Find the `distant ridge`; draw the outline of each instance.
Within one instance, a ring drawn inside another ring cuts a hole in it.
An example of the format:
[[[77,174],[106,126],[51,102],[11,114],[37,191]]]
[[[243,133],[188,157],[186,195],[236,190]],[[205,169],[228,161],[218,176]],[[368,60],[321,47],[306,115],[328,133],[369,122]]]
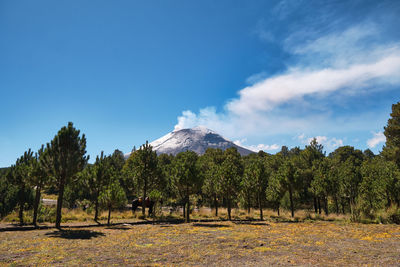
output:
[[[199,127],[184,129],[173,131],[158,139],[149,144],[154,148],[152,149],[158,153],[156,154],[170,154],[175,155],[181,152],[188,151],[193,151],[200,155],[204,154],[207,148],[217,148],[224,150],[231,147],[235,147],[242,156],[250,154],[255,152],[252,151],[237,145],[230,141],[222,137],[222,136],[215,132],[202,126],[197,126]],[[129,157],[130,153],[129,153],[124,156]]]

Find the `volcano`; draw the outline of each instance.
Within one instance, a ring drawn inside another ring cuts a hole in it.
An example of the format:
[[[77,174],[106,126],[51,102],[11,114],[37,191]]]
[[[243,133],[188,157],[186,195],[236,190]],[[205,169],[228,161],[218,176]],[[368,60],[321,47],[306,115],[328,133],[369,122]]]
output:
[[[235,144],[233,142],[226,139],[217,133],[211,130],[201,126],[198,127],[185,129],[175,130],[156,140],[150,143],[154,150],[158,154],[170,154],[175,155],[181,152],[188,151],[193,151],[200,155],[204,154],[208,148],[217,148],[224,150],[231,147],[235,147],[242,156],[247,155],[254,152],[250,150]]]

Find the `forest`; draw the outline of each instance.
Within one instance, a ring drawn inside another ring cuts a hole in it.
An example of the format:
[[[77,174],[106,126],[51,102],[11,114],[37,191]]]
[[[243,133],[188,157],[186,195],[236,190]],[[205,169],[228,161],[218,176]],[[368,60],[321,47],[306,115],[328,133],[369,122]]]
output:
[[[70,123],[59,131],[52,140],[37,151],[29,149],[8,168],[0,169],[0,220],[12,212],[17,212],[20,225],[31,223],[36,226],[43,207],[41,200],[43,193],[57,195],[57,204],[54,221],[57,228],[61,227],[62,217],[61,208],[75,208],[93,210],[94,221],[98,221],[99,211],[108,210],[108,224],[113,210],[122,209],[136,197],[148,197],[155,202],[157,206],[181,207],[183,216],[186,222],[190,222],[190,214],[194,207],[208,206],[218,216],[219,208],[223,207],[227,209],[227,219],[232,220],[231,210],[238,207],[246,210],[255,209],[259,210],[259,220],[264,220],[263,209],[273,209],[278,216],[283,209],[290,210],[292,218],[298,210],[308,210],[318,214],[348,214],[352,221],[358,222],[367,219],[374,222],[400,224],[400,102],[392,106],[392,112],[384,129],[386,144],[377,156],[369,149],[362,151],[351,146],[341,146],[328,155],[324,152],[324,148],[315,138],[303,148],[295,147],[290,149],[284,145],[277,154],[269,154],[262,151],[242,157],[234,147],[224,151],[217,149],[208,149],[205,154],[200,156],[191,151],[182,152],[176,155],[157,154],[147,142],[138,149],[134,149],[126,161],[122,152],[117,150],[110,155],[99,154],[92,165],[88,163],[89,157],[86,153],[86,137]],[[24,213],[28,210],[33,210],[32,222],[24,222]],[[142,216],[146,216],[144,208]]]

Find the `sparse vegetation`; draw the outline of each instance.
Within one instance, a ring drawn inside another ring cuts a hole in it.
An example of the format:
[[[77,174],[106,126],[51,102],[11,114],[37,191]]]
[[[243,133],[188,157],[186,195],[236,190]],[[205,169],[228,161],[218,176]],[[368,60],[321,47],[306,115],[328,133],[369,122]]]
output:
[[[197,265],[286,265],[365,265],[386,266],[397,265],[400,260],[400,255],[396,253],[400,245],[400,229],[394,225],[359,224],[338,222],[310,221],[294,223],[282,222],[238,221],[175,223],[135,223],[115,224],[109,227],[95,226],[76,227],[72,224],[62,231],[51,229],[28,231],[10,231],[0,232],[0,264],[21,265],[38,265],[43,266],[60,265]]]
[[[327,156],[314,138],[306,149],[282,147],[279,153],[272,155],[262,152],[242,157],[234,147],[225,151],[210,149],[200,156],[190,151],[182,152],[177,155],[157,155],[148,143],[133,152],[126,162],[118,149],[110,156],[101,155],[92,166],[87,163],[86,138],[70,123],[61,129],[52,141],[34,155],[30,149],[10,168],[0,169],[0,214],[2,221],[0,228],[3,242],[0,249],[0,263],[37,265],[48,264],[79,264],[81,259],[70,256],[72,249],[68,239],[92,239],[94,248],[88,248],[85,242],[79,243],[81,250],[105,257],[111,264],[132,263],[137,256],[141,264],[166,263],[190,264],[233,261],[237,263],[251,261],[254,256],[254,264],[267,263],[320,264],[315,257],[320,257],[327,262],[341,264],[354,263],[346,248],[355,250],[361,263],[366,261],[363,257],[373,256],[364,248],[380,242],[382,246],[374,251],[386,254],[385,258],[374,257],[376,264],[391,264],[400,258],[389,253],[390,246],[398,246],[399,230],[397,226],[370,226],[369,224],[400,224],[400,167],[398,159],[399,117],[400,103],[393,105],[393,111],[385,129],[387,144],[380,156],[367,150],[363,152],[350,146],[341,146]],[[156,208],[151,218],[146,220],[143,201],[142,214],[132,214],[127,205],[134,197],[150,196]],[[52,244],[58,244],[58,253],[39,251],[44,247],[21,244],[24,239],[33,239],[34,233]],[[60,231],[47,230],[43,232],[8,232],[18,222],[22,230],[28,222],[37,227],[48,227],[53,222]],[[133,239],[117,247],[109,248],[118,238],[125,240],[126,236]],[[164,222],[180,236],[172,237],[160,225]],[[61,223],[84,228],[84,230],[61,230]],[[85,262],[96,264],[99,259],[85,254]],[[132,248],[151,251],[140,254],[124,251]],[[174,246],[183,248],[188,245],[186,259]],[[333,259],[332,249],[345,260]],[[105,247],[116,254],[100,254]],[[87,225],[94,219],[100,228]],[[184,225],[171,224],[191,221],[196,223]],[[347,239],[337,235],[337,231],[351,237]],[[168,256],[161,252],[160,246],[169,251]],[[299,253],[304,261],[296,259],[294,252]],[[326,227],[327,234],[322,237],[322,227]],[[328,249],[322,253],[315,252],[320,248]],[[1,254],[8,245],[11,251]],[[214,251],[224,251],[223,257]],[[45,198],[47,202],[39,203],[40,198]],[[361,222],[369,225],[362,226],[354,222]],[[104,223],[113,227],[103,228]],[[123,223],[124,227],[115,226]],[[178,257],[170,253],[178,253]]]

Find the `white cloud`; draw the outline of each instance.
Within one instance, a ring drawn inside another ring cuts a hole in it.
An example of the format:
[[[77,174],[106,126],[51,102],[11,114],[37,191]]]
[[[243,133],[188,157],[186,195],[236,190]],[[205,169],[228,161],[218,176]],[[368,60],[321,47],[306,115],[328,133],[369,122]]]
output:
[[[393,54],[385,57],[376,62],[368,64],[355,64],[346,68],[338,69],[329,68],[312,71],[297,68],[290,70],[286,73],[275,77],[268,78],[251,86],[249,86],[239,91],[239,97],[227,103],[227,110],[238,116],[250,115],[256,112],[268,111],[281,104],[294,99],[301,99],[303,96],[317,94],[327,94],[339,90],[360,90],[364,88],[367,82],[376,79],[384,79],[390,77],[395,77],[400,75],[400,50],[397,54]]]
[[[236,145],[244,147],[255,152],[259,152],[260,150],[265,151],[275,151],[279,149],[281,147],[277,144],[274,144],[270,145],[266,144],[248,145],[243,144],[248,140],[245,138],[243,139],[234,141],[234,142]]]
[[[335,149],[341,146],[343,146],[343,141],[342,139],[338,139],[334,137],[328,138],[330,137],[324,136],[306,137],[305,134],[303,134],[296,137],[299,139],[303,145],[309,145],[313,138],[316,138],[318,144],[322,144],[324,147],[324,149],[326,149],[330,151]]]
[[[251,85],[259,82],[265,80],[268,76],[268,75],[264,70],[263,72],[257,73],[252,75],[246,79],[246,83]]]
[[[383,132],[379,132],[375,133],[373,131],[373,136],[372,138],[367,140],[367,144],[369,148],[375,148],[378,144],[386,142],[386,138]]]
[[[319,36],[305,43],[301,41],[301,34],[294,34],[285,41],[286,50],[299,58],[297,62],[288,66],[287,70],[280,74],[274,76],[266,77],[266,72],[261,72],[249,77],[247,81],[250,85],[238,91],[238,97],[228,100],[222,112],[216,112],[215,107],[207,107],[202,109],[197,113],[185,110],[179,118],[175,129],[187,128],[202,125],[212,129],[231,139],[278,134],[292,135],[299,132],[312,133],[332,130],[336,131],[357,130],[370,130],[369,126],[364,123],[372,118],[376,118],[376,114],[360,113],[344,117],[332,115],[335,111],[328,108],[335,100],[339,106],[343,99],[378,90],[385,90],[391,86],[400,84],[400,43],[379,44],[379,28],[373,23],[364,23],[341,31],[331,32],[324,36]],[[342,139],[330,138],[321,135],[319,137],[322,144],[329,150],[344,144]],[[258,145],[254,145],[252,149],[258,149]],[[273,149],[265,145],[264,149]],[[336,98],[331,96],[341,96]]]
[[[315,137],[317,141],[319,144],[323,144],[326,143],[328,138],[325,136],[317,136]],[[307,139],[307,144],[311,144],[310,143],[313,139],[314,137],[310,138]]]
[[[380,32],[377,25],[371,22],[367,22],[352,26],[342,31],[334,31],[318,37],[310,39],[310,34],[312,35],[309,30],[305,31],[296,32],[287,38],[284,42],[285,49],[294,54],[302,56],[302,60],[308,63],[307,59],[311,59],[319,58],[318,62],[313,62],[313,65],[321,66],[325,64],[334,67],[340,68],[355,62],[362,63],[373,62],[383,55],[381,53],[385,51],[390,51],[390,47],[394,44],[387,44],[383,45],[374,44],[374,40],[381,40]],[[298,41],[299,39],[308,40],[304,43]],[[365,57],[366,53],[370,56]]]

